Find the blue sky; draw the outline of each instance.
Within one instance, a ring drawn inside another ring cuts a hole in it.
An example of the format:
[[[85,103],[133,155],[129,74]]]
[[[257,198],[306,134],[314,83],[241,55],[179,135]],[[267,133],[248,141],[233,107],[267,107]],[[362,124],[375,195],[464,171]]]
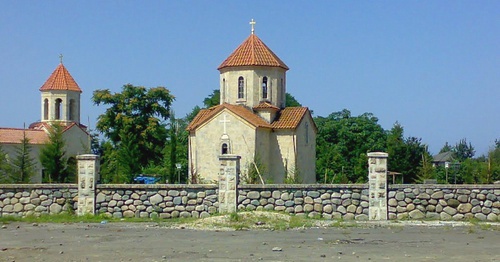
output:
[[[384,129],[390,129],[396,121],[404,126],[405,136],[419,136],[434,154],[447,142],[454,144],[464,137],[475,146],[478,155],[486,152],[500,136],[500,1],[221,1],[0,1],[0,49],[1,127],[20,127],[40,119],[40,88],[59,63],[59,53],[64,54],[64,63],[82,90],[82,122],[94,127],[97,118],[106,108],[93,106],[91,100],[92,92],[97,89],[109,89],[117,93],[125,83],[150,87],[165,86],[177,97],[173,107],[178,117],[183,117],[219,86],[218,66],[250,33],[249,19],[256,19],[256,33],[290,68],[287,74],[287,91],[296,97],[299,102],[313,110],[316,116],[323,116],[347,108],[355,115],[370,112],[377,116]]]

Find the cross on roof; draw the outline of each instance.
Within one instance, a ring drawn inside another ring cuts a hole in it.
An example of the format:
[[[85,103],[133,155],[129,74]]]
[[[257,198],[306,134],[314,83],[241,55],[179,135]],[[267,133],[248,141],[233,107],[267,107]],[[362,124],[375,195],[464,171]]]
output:
[[[60,61],[61,65],[63,62],[63,55],[61,54],[59,55]]]
[[[255,19],[251,19],[250,23],[249,23],[251,26],[251,34],[254,34],[255,28],[254,27],[256,23],[254,20]]]
[[[221,123],[223,123],[224,129],[224,130],[223,134],[227,134],[226,129],[226,123],[228,123],[231,121],[226,119],[227,115],[228,114],[224,114],[224,119],[219,121]]]

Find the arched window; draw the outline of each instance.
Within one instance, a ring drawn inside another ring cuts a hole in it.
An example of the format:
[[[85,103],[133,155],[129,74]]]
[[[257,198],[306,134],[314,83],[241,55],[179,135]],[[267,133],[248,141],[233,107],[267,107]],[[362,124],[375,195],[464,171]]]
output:
[[[48,120],[49,103],[48,99],[44,99],[44,105],[43,114],[43,118],[44,120]]]
[[[60,120],[61,118],[62,100],[59,97],[58,99],[55,100],[55,118],[56,120]]]
[[[74,121],[76,117],[75,116],[75,111],[76,113],[75,106],[76,106],[75,103],[74,99],[71,99],[69,102],[69,120]]]
[[[222,145],[221,152],[223,155],[226,154],[228,154],[228,147],[227,143],[223,143]]]
[[[238,99],[240,99],[244,98],[244,79],[241,75],[238,79]]]
[[[267,99],[268,94],[267,81],[268,81],[267,77],[263,77],[262,86],[262,97],[263,99]]]
[[[221,103],[224,103],[225,102],[226,90],[226,85],[225,78],[223,78],[222,87],[220,91],[221,95],[221,101],[222,99]]]

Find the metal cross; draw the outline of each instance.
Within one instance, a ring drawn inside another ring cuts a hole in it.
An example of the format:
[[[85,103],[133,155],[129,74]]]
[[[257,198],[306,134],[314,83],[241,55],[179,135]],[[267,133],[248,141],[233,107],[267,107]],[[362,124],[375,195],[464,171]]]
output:
[[[61,65],[63,62],[63,55],[61,54],[59,55],[60,61]]]
[[[228,114],[224,114],[224,120],[221,120],[218,122],[223,123],[224,127],[224,131],[223,134],[227,134],[226,131],[226,123],[228,123],[231,121],[226,119],[227,115]]]
[[[251,22],[249,23],[251,26],[251,34],[254,34],[255,28],[254,27],[256,23],[253,18],[252,20],[251,18]]]

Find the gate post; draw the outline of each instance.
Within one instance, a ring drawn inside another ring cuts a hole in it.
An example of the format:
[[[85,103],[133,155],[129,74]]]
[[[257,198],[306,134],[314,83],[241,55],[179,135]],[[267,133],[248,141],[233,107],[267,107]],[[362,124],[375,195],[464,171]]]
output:
[[[77,215],[80,216],[87,214],[95,215],[95,189],[96,183],[99,178],[98,174],[99,170],[99,156],[90,154],[76,156],[77,162],[78,178],[77,182],[78,188],[78,204]]]
[[[383,152],[372,152],[368,154],[369,174],[369,220],[387,220],[388,216],[387,211],[387,162],[388,154]]]
[[[219,155],[220,166],[220,170],[218,179],[219,187],[218,197],[219,207],[219,213],[228,213],[237,212],[238,185],[239,181],[240,165],[240,161],[241,157],[236,155]]]

